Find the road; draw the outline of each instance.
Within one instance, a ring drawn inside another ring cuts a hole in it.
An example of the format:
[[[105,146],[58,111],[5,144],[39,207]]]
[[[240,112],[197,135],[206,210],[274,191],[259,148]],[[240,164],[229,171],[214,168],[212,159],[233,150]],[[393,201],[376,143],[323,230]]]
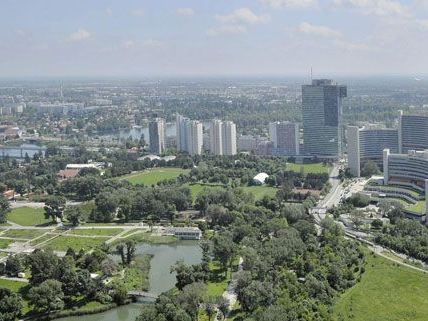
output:
[[[339,204],[342,197],[348,197],[352,195],[346,195],[343,185],[338,177],[339,167],[336,163],[331,171],[329,181],[332,186],[331,191],[323,198],[325,199],[319,201],[317,207],[312,211],[318,230],[321,230],[320,223],[325,217],[328,209]],[[341,224],[347,236],[357,240],[362,243],[368,246],[369,249],[378,255],[393,262],[424,273],[428,273],[428,271],[406,263],[399,259],[396,259],[383,253],[390,250],[367,240],[370,234],[355,230],[353,228],[345,226]],[[349,188],[349,194],[353,194],[362,190],[367,180],[357,179]]]

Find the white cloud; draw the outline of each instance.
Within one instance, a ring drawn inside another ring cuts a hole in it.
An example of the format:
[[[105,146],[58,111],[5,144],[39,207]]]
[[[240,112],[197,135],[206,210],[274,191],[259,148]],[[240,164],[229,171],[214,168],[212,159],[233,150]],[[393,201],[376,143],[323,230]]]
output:
[[[123,43],[123,47],[126,49],[130,49],[134,48],[136,44],[135,43],[135,42],[131,40],[128,40]]]
[[[370,48],[367,44],[363,43],[354,42],[350,42],[339,40],[335,40],[334,43],[334,45],[342,49],[349,51],[363,51],[370,50]]]
[[[112,16],[113,14],[113,12],[111,8],[106,8],[105,10],[105,14],[108,16]]]
[[[334,0],[334,4],[338,6],[342,6],[351,8],[355,8],[361,10],[364,14],[371,15],[385,16],[392,15],[406,16],[409,15],[408,8],[397,1],[393,0]]]
[[[162,42],[158,40],[152,39],[148,39],[143,42],[143,46],[146,47],[157,48],[163,46],[163,42]]]
[[[241,25],[224,25],[217,27],[211,28],[207,31],[207,35],[211,36],[228,35],[236,35],[246,33],[247,31],[246,27]]]
[[[282,8],[280,7],[289,8],[304,8],[313,7],[317,6],[318,2],[318,0],[259,0],[259,2],[266,4],[274,8]]]
[[[77,42],[85,40],[90,38],[92,35],[90,32],[84,29],[81,28],[74,32],[69,35],[68,40],[72,42]]]
[[[341,32],[333,29],[326,26],[318,25],[314,25],[307,22],[303,22],[298,26],[297,31],[304,34],[324,37],[337,38],[342,36]]]
[[[144,16],[144,10],[142,9],[135,9],[133,10],[129,13],[133,16],[140,17]]]
[[[254,24],[262,24],[266,23],[270,21],[270,16],[266,14],[258,15],[260,16],[257,15],[248,8],[241,8],[234,10],[231,14],[225,15],[216,15],[216,19],[224,23],[235,24],[239,23]]]
[[[194,14],[194,10],[191,8],[178,8],[180,9],[176,9],[178,10],[176,11],[178,15],[183,16],[193,16]]]

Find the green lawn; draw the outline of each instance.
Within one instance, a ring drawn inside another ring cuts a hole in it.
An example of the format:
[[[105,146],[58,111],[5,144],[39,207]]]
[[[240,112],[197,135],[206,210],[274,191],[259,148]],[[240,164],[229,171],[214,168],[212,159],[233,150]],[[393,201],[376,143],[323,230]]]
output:
[[[300,172],[302,167],[303,167],[304,172],[305,174],[310,173],[328,173],[331,167],[322,163],[301,164],[291,163],[287,163],[286,168],[286,170],[292,170],[290,171]]]
[[[413,205],[407,207],[408,210],[419,213],[424,214],[425,214],[426,210],[426,207],[425,200],[421,201],[420,201]]]
[[[94,248],[100,245],[108,239],[108,237],[100,237],[96,238],[84,237],[60,236],[48,242],[42,247],[50,248],[56,251],[66,251],[70,247],[77,251],[81,249],[90,250],[88,249]]]
[[[0,239],[0,249],[5,249],[11,244],[15,242],[13,240],[5,239]]]
[[[6,237],[22,239],[26,239],[30,240],[40,236],[49,231],[45,230],[27,229],[23,229],[21,230],[9,230],[4,233],[0,236],[5,237]]]
[[[20,225],[25,226],[31,226],[42,225],[50,223],[52,219],[46,219],[44,215],[44,208],[39,208],[19,207],[21,208],[16,208],[11,211],[7,216],[8,220]]]
[[[165,244],[174,243],[178,241],[176,237],[168,235],[169,236],[163,236],[153,235],[149,232],[143,232],[143,231],[127,237],[117,239],[117,242],[120,242],[124,240],[133,240],[138,243],[141,242],[156,244]]]
[[[71,234],[76,235],[97,236],[113,236],[118,234],[122,232],[124,230],[120,228],[108,228],[104,229],[100,228],[91,228],[89,229],[78,229],[72,230],[68,233]]]
[[[128,180],[132,184],[156,185],[159,182],[164,180],[176,178],[181,174],[188,174],[189,170],[178,168],[156,168],[124,176],[121,178]]]
[[[246,187],[243,187],[244,190],[253,194],[255,198],[255,200],[259,200],[263,198],[265,195],[270,196],[275,196],[278,189],[276,187],[264,186],[250,186]]]
[[[21,289],[25,287],[25,286],[29,284],[25,282],[14,281],[2,279],[0,279],[0,288],[6,288],[16,293],[20,292]]]
[[[194,184],[185,184],[184,186],[189,188],[191,192],[193,200],[195,200],[198,194],[204,190],[204,188],[217,188],[222,189],[223,187],[223,185],[217,184],[209,184],[198,183]]]
[[[244,186],[246,187],[241,187],[244,191],[249,192],[250,192],[254,195],[255,199],[255,200],[259,200],[263,198],[264,195],[273,196],[275,196],[278,188],[266,186]],[[187,184],[183,186],[189,187],[191,191],[192,196],[193,200],[195,200],[198,194],[205,188],[223,188],[223,185],[215,184],[204,184],[199,183],[195,184]]]
[[[136,257],[131,267],[125,268],[124,276],[123,278],[114,280],[114,282],[124,285],[128,291],[131,290],[138,290],[149,291],[149,280],[150,262],[153,256],[145,254],[147,255],[137,256]]]
[[[363,275],[361,282],[356,284],[355,286],[344,293],[336,303],[334,307],[334,312],[339,320],[350,321],[426,321],[428,318],[428,298],[425,291],[428,287],[428,275],[393,263],[381,257],[368,254],[367,258],[366,271]]]

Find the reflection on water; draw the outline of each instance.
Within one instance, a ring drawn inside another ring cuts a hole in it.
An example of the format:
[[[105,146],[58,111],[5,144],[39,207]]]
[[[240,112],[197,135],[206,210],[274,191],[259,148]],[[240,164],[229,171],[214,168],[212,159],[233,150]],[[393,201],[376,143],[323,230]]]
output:
[[[138,244],[136,253],[141,255],[144,254],[152,254],[151,267],[149,278],[150,280],[150,292],[159,294],[174,287],[175,283],[175,275],[170,273],[170,269],[177,261],[182,260],[188,264],[196,264],[200,262],[202,257],[202,252],[197,241],[182,241],[176,244],[165,245]],[[139,314],[142,303],[136,303],[117,308],[103,313],[92,315],[63,318],[58,320],[65,321],[134,321]]]

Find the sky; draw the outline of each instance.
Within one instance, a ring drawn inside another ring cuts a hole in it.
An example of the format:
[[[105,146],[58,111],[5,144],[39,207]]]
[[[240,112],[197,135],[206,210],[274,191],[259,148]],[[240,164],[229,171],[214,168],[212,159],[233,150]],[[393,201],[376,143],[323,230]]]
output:
[[[428,0],[0,0],[0,77],[63,77],[96,76],[115,77],[191,76],[284,76],[308,74],[312,66],[315,75],[334,74],[367,75],[402,74],[418,76],[428,74]]]

